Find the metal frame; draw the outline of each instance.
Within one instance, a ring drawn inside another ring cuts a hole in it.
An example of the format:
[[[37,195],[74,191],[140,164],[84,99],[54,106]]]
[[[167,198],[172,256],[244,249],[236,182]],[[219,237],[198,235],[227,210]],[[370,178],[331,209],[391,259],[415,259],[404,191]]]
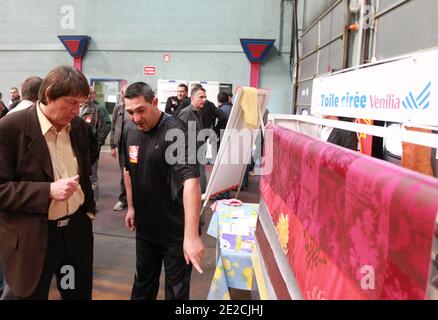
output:
[[[354,132],[367,134],[372,136],[376,136],[384,138],[388,138],[410,143],[434,148],[438,148],[438,134],[421,132],[411,131],[404,129],[389,128],[371,125],[361,124],[341,121],[319,118],[312,116],[293,115],[275,114],[270,114],[268,120],[275,124],[281,121],[286,122],[291,121],[308,123],[316,125],[332,127]],[[433,129],[438,130],[438,127]]]

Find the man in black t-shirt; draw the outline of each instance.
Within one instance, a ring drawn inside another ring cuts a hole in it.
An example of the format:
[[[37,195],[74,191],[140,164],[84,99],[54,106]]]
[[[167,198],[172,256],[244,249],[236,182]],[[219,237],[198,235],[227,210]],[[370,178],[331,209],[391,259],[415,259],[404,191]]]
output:
[[[150,86],[143,82],[130,84],[125,93],[125,109],[131,120],[124,133],[125,149],[126,155],[124,176],[128,203],[128,209],[125,219],[126,227],[136,231],[136,272],[131,299],[156,299],[159,287],[159,281],[163,260],[165,268],[165,299],[189,299],[190,279],[192,265],[202,274],[201,263],[204,248],[198,232],[201,196],[200,198],[199,169],[197,163],[188,160],[187,126],[179,119],[159,111],[157,101]]]

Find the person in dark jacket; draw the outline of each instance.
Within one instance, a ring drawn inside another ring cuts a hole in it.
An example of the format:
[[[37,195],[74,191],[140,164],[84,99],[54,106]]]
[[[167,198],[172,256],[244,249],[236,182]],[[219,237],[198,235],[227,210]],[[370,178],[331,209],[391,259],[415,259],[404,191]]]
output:
[[[14,87],[13,86],[10,90],[10,95],[11,99],[8,106],[8,109],[11,110],[20,103],[21,99],[18,88]]]
[[[127,86],[124,86],[121,91],[121,103],[115,106],[112,117],[112,123],[111,127],[110,136],[111,156],[114,158],[118,158],[119,166],[121,171],[120,188],[120,193],[117,202],[113,205],[113,210],[120,211],[127,207],[126,189],[125,188],[123,170],[125,160],[124,157],[123,132],[127,121],[129,121],[129,118],[125,110],[124,97],[125,91]]]
[[[110,129],[105,122],[104,115],[102,112],[101,108],[94,98],[95,96],[94,87],[89,87],[90,93],[85,104],[81,106],[80,111],[80,115],[84,121],[90,125],[95,136],[97,141],[98,149],[98,158],[99,156],[101,148],[105,142],[106,138],[110,131]],[[97,206],[99,198],[98,170],[98,159],[94,163],[91,168],[92,173],[91,178],[94,194],[94,198]]]
[[[222,130],[225,130],[232,109],[232,105],[229,101],[229,94],[223,91],[219,93],[217,97],[219,105],[218,109],[223,112],[224,117],[219,119],[215,127],[215,131],[218,138],[218,143],[217,147],[219,148],[221,133]]]
[[[356,151],[358,150],[358,142],[357,133],[350,131],[337,128],[324,127],[321,132],[321,140],[323,140],[337,145],[343,147]],[[333,120],[337,120],[351,122],[349,118],[333,116],[324,116],[324,118]]]
[[[0,91],[0,119],[8,113],[8,109],[4,103],[3,104],[2,98],[2,94]]]
[[[165,113],[167,113],[176,116],[181,109],[179,109],[180,107],[184,108],[190,104],[190,98],[188,98],[188,87],[184,84],[182,83],[177,86],[177,94],[176,96],[172,96],[167,99],[165,107]]]

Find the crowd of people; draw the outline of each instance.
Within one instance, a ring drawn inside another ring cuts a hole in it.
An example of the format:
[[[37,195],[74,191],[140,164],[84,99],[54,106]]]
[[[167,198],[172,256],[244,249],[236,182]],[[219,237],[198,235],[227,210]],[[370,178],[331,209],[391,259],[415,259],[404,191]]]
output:
[[[212,135],[225,127],[231,111],[230,95],[222,92],[218,96],[219,108],[206,99],[206,90],[199,84],[192,87],[190,93],[186,85],[180,84],[177,89],[177,95],[169,98],[164,113],[157,108],[158,101],[151,87],[142,81],[123,86],[121,103],[114,108],[111,120],[106,108],[97,102],[95,90],[80,71],[68,66],[60,66],[50,71],[44,79],[34,76],[26,79],[18,89],[11,88],[8,106],[0,101],[0,198],[0,289],[2,299],[48,299],[52,275],[56,276],[58,290],[63,299],[92,299],[93,242],[92,223],[99,204],[98,165],[100,150],[110,134],[111,156],[118,159],[121,173],[119,196],[112,209],[119,211],[126,208],[125,225],[136,234],[136,271],[131,295],[131,299],[156,299],[162,264],[165,268],[165,299],[189,299],[191,267],[202,273],[201,261],[204,249],[200,236],[201,193],[206,189],[205,158],[207,137],[196,144],[196,150],[189,150],[189,141],[166,140],[166,132],[176,129],[187,137],[189,126],[197,132],[211,128]],[[166,151],[171,143],[178,143],[185,152],[175,154],[176,161],[168,161]],[[73,267],[75,275],[74,286],[63,280],[66,266]]]
[[[44,79],[34,76],[25,79],[19,89],[11,87],[9,104],[4,103],[0,94],[0,299],[48,299],[52,276],[56,275],[58,291],[63,299],[91,299],[93,272],[93,237],[92,224],[99,205],[98,161],[101,149],[109,135],[111,156],[118,159],[120,171],[120,191],[113,208],[116,212],[126,209],[125,226],[136,233],[136,270],[130,299],[157,299],[162,263],[165,265],[165,299],[189,299],[192,266],[201,273],[204,247],[200,237],[200,226],[204,223],[201,213],[201,194],[205,192],[207,184],[205,168],[208,139],[219,148],[221,135],[226,127],[232,110],[232,94],[222,91],[217,95],[218,107],[207,99],[207,90],[197,83],[189,89],[184,83],[177,86],[176,95],[167,99],[164,112],[158,110],[158,101],[152,88],[144,82],[137,82],[121,87],[121,102],[113,108],[112,120],[106,108],[97,102],[95,89],[81,72],[72,67],[60,66],[49,72]],[[342,130],[324,127],[320,139],[352,149],[357,150],[357,134]],[[74,269],[74,284],[65,281],[66,265]],[[241,187],[247,187],[250,166],[248,165]],[[191,130],[196,134],[196,144],[191,144],[187,138]],[[176,130],[185,139],[178,139],[178,134],[169,140],[168,135]],[[218,199],[229,198],[230,192],[219,194]]]

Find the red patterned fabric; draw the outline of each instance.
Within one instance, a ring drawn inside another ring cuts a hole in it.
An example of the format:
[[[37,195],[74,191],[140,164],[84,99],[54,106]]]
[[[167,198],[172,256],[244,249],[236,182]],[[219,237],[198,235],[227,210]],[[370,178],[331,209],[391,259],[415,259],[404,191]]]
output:
[[[271,174],[262,176],[260,184],[261,193],[268,207],[290,265],[295,274],[303,296],[307,299],[424,299],[428,277],[435,220],[438,209],[438,184],[436,180],[328,143],[319,141],[290,130],[271,125],[267,130],[273,130],[273,141],[266,140],[265,150],[272,150],[272,156],[263,158],[265,162],[272,162],[273,170]]]

